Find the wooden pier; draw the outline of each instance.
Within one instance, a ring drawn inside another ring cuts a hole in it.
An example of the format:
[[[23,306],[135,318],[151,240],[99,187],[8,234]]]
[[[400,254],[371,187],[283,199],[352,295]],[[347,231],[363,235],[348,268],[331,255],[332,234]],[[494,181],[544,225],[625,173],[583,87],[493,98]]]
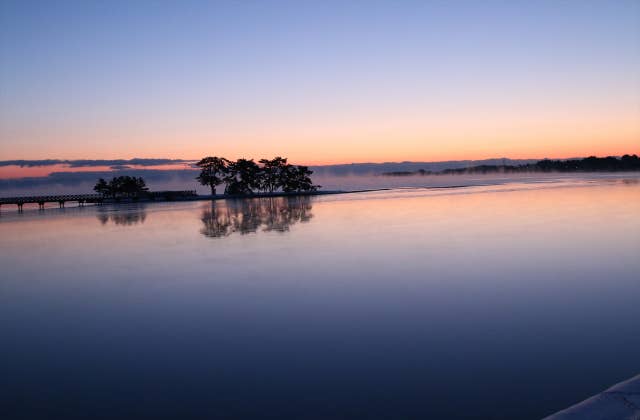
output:
[[[381,188],[379,189],[345,190],[332,190],[297,192],[283,192],[257,193],[246,195],[229,195],[225,194],[209,195],[198,195],[195,190],[173,191],[156,191],[148,192],[138,197],[108,197],[98,194],[80,194],[58,195],[29,196],[19,197],[0,197],[0,208],[4,205],[17,205],[21,213],[24,204],[33,203],[37,203],[40,209],[43,210],[46,203],[58,203],[60,208],[64,208],[66,202],[77,202],[80,207],[86,204],[110,204],[140,202],[175,201],[217,200],[236,199],[250,199],[284,197],[313,196],[343,194],[373,192],[390,190],[387,188]]]
[[[46,203],[57,203],[60,208],[65,208],[65,203],[72,202],[76,202],[79,206],[83,206],[87,204],[94,204],[111,203],[135,201],[152,201],[161,200],[170,201],[184,199],[191,199],[197,197],[196,191],[192,190],[186,191],[159,191],[149,192],[139,197],[106,197],[100,194],[77,194],[55,195],[28,196],[10,197],[0,197],[0,207],[3,205],[17,205],[20,213],[23,209],[24,204],[38,204],[40,210],[44,209]]]
[[[77,202],[80,207],[88,203],[100,203],[104,201],[104,197],[99,194],[70,194],[68,195],[50,195],[34,196],[8,197],[0,198],[0,206],[5,205],[17,205],[19,211],[22,211],[24,204],[37,203],[40,209],[44,209],[45,203],[58,203],[59,207],[63,208],[67,202]]]

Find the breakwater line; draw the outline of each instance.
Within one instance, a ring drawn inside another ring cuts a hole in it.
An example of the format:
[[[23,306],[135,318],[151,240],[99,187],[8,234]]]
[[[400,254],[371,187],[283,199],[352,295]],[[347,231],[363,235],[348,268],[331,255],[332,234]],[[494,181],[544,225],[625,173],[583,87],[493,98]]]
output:
[[[98,205],[107,204],[121,204],[142,202],[147,203],[169,201],[210,201],[230,199],[246,199],[276,197],[290,197],[330,195],[382,191],[389,190],[385,188],[380,189],[338,190],[299,192],[278,192],[235,195],[226,194],[206,195],[198,195],[195,190],[175,191],[156,191],[147,193],[143,196],[133,197],[106,197],[100,194],[72,194],[2,197],[0,197],[0,207],[15,204],[21,213],[25,204],[37,204],[40,210],[45,209],[45,204],[50,203],[58,204],[59,208],[64,208],[67,203],[75,203],[79,206],[84,206],[88,204]]]

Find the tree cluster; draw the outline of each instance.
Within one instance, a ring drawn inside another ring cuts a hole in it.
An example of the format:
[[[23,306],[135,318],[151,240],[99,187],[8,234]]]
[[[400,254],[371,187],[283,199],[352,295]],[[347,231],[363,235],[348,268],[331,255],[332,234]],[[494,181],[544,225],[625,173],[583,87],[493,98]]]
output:
[[[123,197],[132,198],[137,198],[144,195],[148,192],[144,179],[140,177],[122,176],[114,177],[108,182],[104,179],[100,178],[94,187],[94,191],[106,197],[117,198]]]
[[[313,184],[310,177],[313,172],[306,166],[288,164],[286,158],[278,157],[271,159],[262,159],[257,163],[252,159],[240,159],[233,161],[219,157],[205,157],[196,164],[202,170],[196,179],[202,184],[210,187],[212,196],[216,194],[216,187],[225,183],[225,194],[236,195],[248,195],[258,192],[272,193],[277,191],[290,192],[306,192],[318,190],[319,186]]]
[[[553,171],[566,172],[571,172],[575,171],[582,172],[596,172],[605,171],[609,172],[622,171],[635,171],[640,170],[640,158],[636,155],[630,155],[626,154],[619,159],[615,157],[606,157],[600,158],[593,156],[578,160],[568,160],[564,161],[556,160],[542,160],[533,165],[537,170],[545,172]]]

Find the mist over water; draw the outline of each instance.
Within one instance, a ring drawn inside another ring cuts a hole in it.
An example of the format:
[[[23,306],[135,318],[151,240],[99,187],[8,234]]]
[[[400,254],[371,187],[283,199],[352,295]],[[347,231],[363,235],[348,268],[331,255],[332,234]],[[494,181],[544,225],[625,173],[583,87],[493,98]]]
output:
[[[321,190],[351,190],[412,187],[419,188],[508,184],[513,182],[524,183],[618,179],[622,177],[633,179],[640,178],[640,173],[544,173],[494,173],[496,174],[386,176],[379,173],[353,173],[335,174],[325,171],[319,171],[311,177],[314,183],[322,186]],[[98,179],[121,175],[140,176],[144,178],[151,190],[195,190],[200,194],[210,194],[209,188],[201,185],[195,180],[198,171],[188,170],[127,170],[129,171],[85,172],[61,172],[38,178],[0,179],[0,197],[49,194],[93,193],[93,187]]]
[[[421,418],[536,419],[568,406],[640,371],[640,286],[637,275],[640,264],[640,184],[637,178],[517,183],[446,189],[401,189],[334,196],[92,206],[76,208],[0,212],[0,303],[1,417],[116,418]]]
[[[497,173],[495,174],[450,175],[436,175],[388,176],[377,174],[336,176],[328,175],[314,176],[314,182],[322,185],[323,189],[332,190],[349,190],[395,188],[418,188],[499,185],[503,184],[518,183],[576,182],[626,178],[631,179],[640,179],[640,174],[636,173],[621,174],[601,173],[575,173],[569,174],[547,173],[531,173],[509,174]]]

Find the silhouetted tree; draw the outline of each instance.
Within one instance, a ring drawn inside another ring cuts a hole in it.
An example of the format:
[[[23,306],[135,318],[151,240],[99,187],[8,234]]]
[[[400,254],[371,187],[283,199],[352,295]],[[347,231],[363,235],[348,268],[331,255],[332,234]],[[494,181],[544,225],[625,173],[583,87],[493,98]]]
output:
[[[262,159],[258,162],[263,165],[261,169],[260,189],[272,193],[282,187],[284,171],[287,164],[287,158],[277,157],[270,160],[266,159]]]
[[[135,181],[135,185],[136,191],[143,193],[145,193],[149,191],[149,189],[146,185],[146,183],[142,177],[138,177]]]
[[[212,195],[215,195],[215,186],[226,183],[225,194],[236,195],[249,195],[257,191],[263,191],[271,193],[280,190],[287,192],[304,192],[315,191],[321,186],[313,185],[310,177],[313,172],[308,167],[288,164],[286,158],[278,157],[271,159],[261,159],[258,164],[252,159],[239,159],[235,161],[230,161],[224,158],[212,157],[206,157],[196,164],[201,168],[201,173],[197,178],[200,183],[211,187]]]
[[[316,185],[313,185],[310,177],[313,172],[306,166],[286,165],[283,171],[282,184],[282,190],[285,192],[306,192],[315,191],[320,187]]]
[[[251,194],[260,188],[261,180],[261,168],[251,159],[238,159],[237,161],[229,163],[227,167],[227,173],[224,180],[227,185],[225,193],[234,195],[245,194]]]
[[[127,197],[138,197],[148,191],[145,181],[141,178],[132,177],[128,176],[119,177],[120,185],[120,192]]]
[[[212,195],[216,195],[216,186],[217,186],[223,183],[228,175],[228,167],[229,161],[224,158],[214,157],[205,157],[196,164],[201,169],[200,173],[196,179],[203,185],[210,186]]]
[[[110,194],[110,189],[108,184],[105,179],[101,178],[100,178],[94,187],[94,191],[104,196],[109,196]]]

